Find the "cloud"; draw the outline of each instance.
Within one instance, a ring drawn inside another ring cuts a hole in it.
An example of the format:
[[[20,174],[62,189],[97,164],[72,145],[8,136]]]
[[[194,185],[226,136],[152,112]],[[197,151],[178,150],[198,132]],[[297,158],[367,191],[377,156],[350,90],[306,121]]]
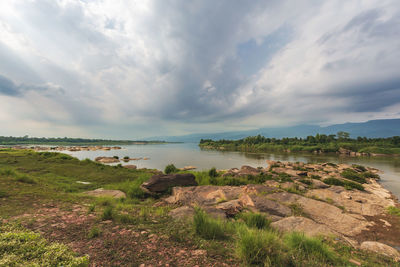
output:
[[[394,110],[400,102],[400,61],[400,9],[395,1],[295,1],[256,0],[247,3],[227,1],[183,1],[177,0],[155,1],[122,1],[106,0],[84,1],[60,0],[35,0],[31,1],[4,1],[0,3],[0,89],[1,101],[13,101],[20,103],[21,112],[14,112],[0,108],[4,115],[0,119],[4,123],[12,117],[16,124],[27,120],[38,123],[29,125],[49,125],[89,136],[124,138],[140,137],[145,135],[178,134],[194,131],[216,131],[259,127],[280,124],[343,122],[347,120],[399,116]],[[31,135],[40,130],[33,128]],[[18,133],[21,127],[13,126]]]

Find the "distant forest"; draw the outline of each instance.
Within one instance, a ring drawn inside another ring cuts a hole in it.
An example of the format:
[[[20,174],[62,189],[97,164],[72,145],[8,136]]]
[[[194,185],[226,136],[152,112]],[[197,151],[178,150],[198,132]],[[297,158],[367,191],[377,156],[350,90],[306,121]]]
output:
[[[400,154],[400,136],[395,136],[387,138],[371,138],[363,137],[351,138],[348,132],[339,132],[336,134],[327,135],[323,134],[318,134],[314,136],[308,136],[305,138],[284,138],[280,139],[274,138],[267,138],[261,135],[248,137],[238,140],[222,140],[214,141],[210,139],[201,139],[199,146],[203,148],[225,150],[239,151],[260,152],[276,151],[299,152],[339,152],[342,148],[353,152],[381,154]]]
[[[53,145],[125,145],[139,143],[147,144],[154,143],[166,143],[163,141],[142,141],[120,140],[113,140],[95,139],[73,138],[66,138],[68,137],[60,138],[50,138],[40,137],[42,138],[25,136],[23,137],[12,137],[0,136],[0,145],[17,145],[26,144],[24,145],[30,144]]]

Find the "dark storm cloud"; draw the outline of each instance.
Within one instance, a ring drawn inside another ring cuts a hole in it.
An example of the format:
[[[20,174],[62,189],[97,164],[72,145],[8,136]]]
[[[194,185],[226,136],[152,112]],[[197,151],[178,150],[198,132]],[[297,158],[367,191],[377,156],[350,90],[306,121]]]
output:
[[[400,57],[400,8],[396,1],[321,1],[306,0],[294,1],[262,0],[250,1],[185,1],[177,0],[155,1],[120,1],[106,0],[84,1],[58,0],[36,0],[15,2],[0,2],[0,92],[0,96],[10,96],[17,102],[25,99],[26,105],[10,121],[24,120],[27,113],[30,119],[42,123],[46,122],[98,132],[113,127],[113,132],[145,132],[160,127],[165,131],[179,131],[189,125],[199,128],[216,127],[220,130],[239,124],[248,127],[259,127],[270,123],[323,122],[347,112],[346,118],[388,114],[399,105]],[[10,114],[9,110],[0,110],[3,114]]]

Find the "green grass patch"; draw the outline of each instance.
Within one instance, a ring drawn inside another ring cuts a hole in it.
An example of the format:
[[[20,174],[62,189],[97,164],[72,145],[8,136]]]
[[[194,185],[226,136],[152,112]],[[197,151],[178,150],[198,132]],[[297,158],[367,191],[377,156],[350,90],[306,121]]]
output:
[[[101,231],[97,226],[93,226],[90,230],[88,234],[88,238],[92,239],[93,238],[99,237],[101,235]]]
[[[236,255],[243,263],[247,265],[270,266],[285,266],[283,258],[284,256],[283,251],[283,246],[280,238],[278,234],[272,231],[266,230],[250,229],[245,226],[242,226],[238,228],[237,234],[238,236],[236,243]]]
[[[107,206],[103,211],[102,215],[101,216],[101,220],[105,221],[106,220],[113,220],[114,216],[114,211],[112,206]]]
[[[259,213],[247,212],[242,212],[244,213],[240,213],[237,215],[237,219],[242,219],[248,227],[252,228],[263,229],[269,228],[271,221],[264,215]]]
[[[193,219],[194,227],[196,234],[205,239],[211,240],[214,239],[224,239],[227,237],[225,233],[225,227],[224,223],[220,220],[214,219],[210,217],[205,212],[198,208],[196,208],[194,217]]]
[[[81,257],[77,257],[73,251],[65,245],[57,243],[50,243],[38,234],[31,231],[26,230],[21,227],[7,224],[8,225],[0,225],[0,266],[74,266],[79,267],[89,266],[89,260],[88,256]]]
[[[286,234],[284,238],[286,246],[289,248],[292,259],[297,262],[306,262],[310,263],[314,262],[317,266],[322,266],[330,264],[337,264],[339,259],[336,255],[333,250],[323,243],[322,239],[315,237],[309,237],[304,235],[304,233],[292,232],[293,233]]]

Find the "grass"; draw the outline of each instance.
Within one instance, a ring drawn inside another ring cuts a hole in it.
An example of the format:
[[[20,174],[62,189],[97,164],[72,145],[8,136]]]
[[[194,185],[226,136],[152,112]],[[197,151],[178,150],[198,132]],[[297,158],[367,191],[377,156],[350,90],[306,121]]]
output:
[[[99,237],[101,235],[101,231],[97,226],[93,226],[90,230],[88,234],[88,238],[92,239],[93,238]]]
[[[367,182],[365,178],[362,173],[359,173],[351,169],[345,169],[341,174],[341,176],[345,178],[362,184]]]
[[[315,262],[316,265],[322,266],[326,264],[336,264],[340,262],[339,257],[335,254],[333,250],[323,243],[322,239],[315,237],[308,237],[303,233],[295,232],[291,232],[293,233],[285,234],[284,241],[287,247],[290,251],[291,256],[294,261],[299,262],[303,261],[310,262]]]
[[[196,208],[195,213],[193,220],[195,232],[201,237],[205,239],[211,240],[214,239],[225,239],[226,237],[225,230],[225,226],[223,222],[219,220],[211,218],[205,212],[198,208]]]
[[[255,229],[250,229],[245,226],[242,226],[237,230],[238,236],[236,243],[236,255],[244,264],[249,265],[272,266],[285,266],[283,259],[282,247],[282,243],[278,234],[274,232],[270,231],[266,231]]]
[[[81,257],[77,257],[73,251],[65,245],[57,243],[51,243],[47,241],[38,234],[27,230],[19,226],[7,224],[5,225],[0,225],[0,266],[83,266],[89,266],[89,260],[87,256]]]
[[[361,191],[363,191],[365,190],[363,186],[361,184],[354,182],[345,180],[341,180],[336,178],[331,177],[323,180],[323,182],[329,185],[343,186],[344,188],[348,190],[357,189]]]
[[[263,229],[269,228],[271,221],[264,215],[259,213],[247,212],[242,212],[244,213],[239,213],[237,216],[238,219],[242,219],[248,227],[252,228]]]
[[[113,207],[111,206],[107,206],[103,211],[102,215],[101,216],[101,220],[105,221],[106,220],[112,220],[114,217]]]

